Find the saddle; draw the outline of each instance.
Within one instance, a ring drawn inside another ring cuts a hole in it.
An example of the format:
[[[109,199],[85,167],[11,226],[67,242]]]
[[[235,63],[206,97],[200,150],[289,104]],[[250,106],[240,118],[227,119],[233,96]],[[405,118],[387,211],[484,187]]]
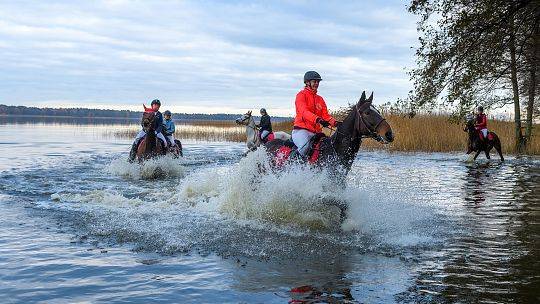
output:
[[[488,138],[484,138],[483,134],[479,129],[478,131],[477,130],[478,134],[478,135],[481,141],[492,141],[494,139],[494,135],[493,132],[489,131],[488,130],[487,137]]]
[[[298,151],[298,148],[291,139],[287,139],[283,144],[276,152],[274,162],[277,167],[282,167],[292,156],[300,160],[303,160]],[[327,137],[324,133],[318,133],[311,138],[308,144],[309,146],[306,156],[307,160],[310,164],[314,164],[318,161],[320,154],[320,150],[321,145]]]

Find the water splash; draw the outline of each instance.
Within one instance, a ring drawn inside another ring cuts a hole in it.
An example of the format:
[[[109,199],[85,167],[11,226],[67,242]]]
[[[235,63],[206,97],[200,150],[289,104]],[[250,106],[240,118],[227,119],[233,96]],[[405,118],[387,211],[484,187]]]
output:
[[[170,156],[165,156],[147,160],[141,163],[136,162],[130,163],[124,158],[117,158],[112,161],[107,168],[107,171],[112,174],[124,177],[130,179],[151,179],[183,176],[186,170],[181,159],[176,159]]]
[[[294,165],[286,170],[278,172],[271,172],[265,149],[259,149],[243,159],[237,164],[230,167],[217,170],[213,168],[190,175],[180,184],[176,198],[180,202],[187,201],[201,209],[214,210],[233,218],[243,220],[261,220],[279,224],[317,228],[328,228],[336,224],[339,219],[339,209],[328,202],[341,201],[345,190],[338,187],[330,181],[328,173],[305,165]]]

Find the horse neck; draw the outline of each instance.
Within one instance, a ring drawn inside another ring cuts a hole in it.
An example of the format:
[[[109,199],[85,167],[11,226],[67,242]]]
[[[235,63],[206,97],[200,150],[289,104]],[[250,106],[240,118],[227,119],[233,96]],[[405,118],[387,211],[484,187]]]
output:
[[[250,117],[250,118],[247,125],[246,126],[247,140],[256,142],[257,140],[257,133],[255,119],[254,121],[253,117]]]
[[[356,156],[360,146],[361,142],[359,135],[355,129],[357,111],[353,108],[344,120],[337,129],[331,138],[333,149],[341,164],[348,170],[352,164],[352,162]]]
[[[154,149],[156,145],[156,136],[155,131],[153,127],[149,127],[147,133],[146,131],[146,136],[145,145],[146,143],[145,151],[148,152],[153,152]],[[150,124],[153,125],[153,124],[154,123]]]

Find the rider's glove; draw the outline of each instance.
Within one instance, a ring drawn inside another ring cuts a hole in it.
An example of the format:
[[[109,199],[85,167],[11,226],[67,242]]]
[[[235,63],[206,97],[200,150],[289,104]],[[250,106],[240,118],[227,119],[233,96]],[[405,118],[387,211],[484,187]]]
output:
[[[319,118],[318,117],[317,121],[319,124],[326,128],[330,126],[330,123],[327,121],[323,119]]]

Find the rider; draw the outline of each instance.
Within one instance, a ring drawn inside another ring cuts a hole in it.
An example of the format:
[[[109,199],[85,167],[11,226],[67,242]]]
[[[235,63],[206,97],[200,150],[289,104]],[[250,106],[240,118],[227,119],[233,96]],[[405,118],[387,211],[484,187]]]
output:
[[[171,145],[172,148],[176,145],[175,140],[173,135],[175,131],[175,125],[172,119],[172,115],[170,111],[168,110],[167,110],[163,112],[165,120],[164,121],[164,127],[163,132],[165,136],[169,141]]]
[[[322,127],[337,126],[337,122],[328,112],[327,107],[323,98],[317,94],[317,89],[322,78],[316,71],[307,71],[304,76],[304,81],[305,87],[296,96],[295,104],[296,110],[296,116],[294,122],[294,128],[292,132],[292,139],[297,148],[301,156],[305,157],[309,149],[309,140],[317,133],[322,133]]]
[[[479,134],[481,140],[485,140],[486,139],[488,134],[487,123],[487,116],[483,113],[484,111],[483,106],[478,106],[477,111],[475,127]]]
[[[165,138],[162,133],[163,123],[163,117],[159,109],[162,103],[158,99],[154,99],[151,103],[151,108],[147,110],[145,106],[145,111],[151,111],[155,112],[156,117],[154,119],[154,127],[156,135],[164,144],[167,148],[167,142]],[[129,160],[132,161],[135,159],[138,147],[140,141],[146,134],[144,130],[141,130],[137,135],[132,145],[130,153]]]
[[[272,132],[272,128],[270,116],[267,113],[265,108],[261,108],[260,111],[261,117],[259,125],[257,125],[260,129],[260,138],[263,143],[267,142],[267,138]]]

